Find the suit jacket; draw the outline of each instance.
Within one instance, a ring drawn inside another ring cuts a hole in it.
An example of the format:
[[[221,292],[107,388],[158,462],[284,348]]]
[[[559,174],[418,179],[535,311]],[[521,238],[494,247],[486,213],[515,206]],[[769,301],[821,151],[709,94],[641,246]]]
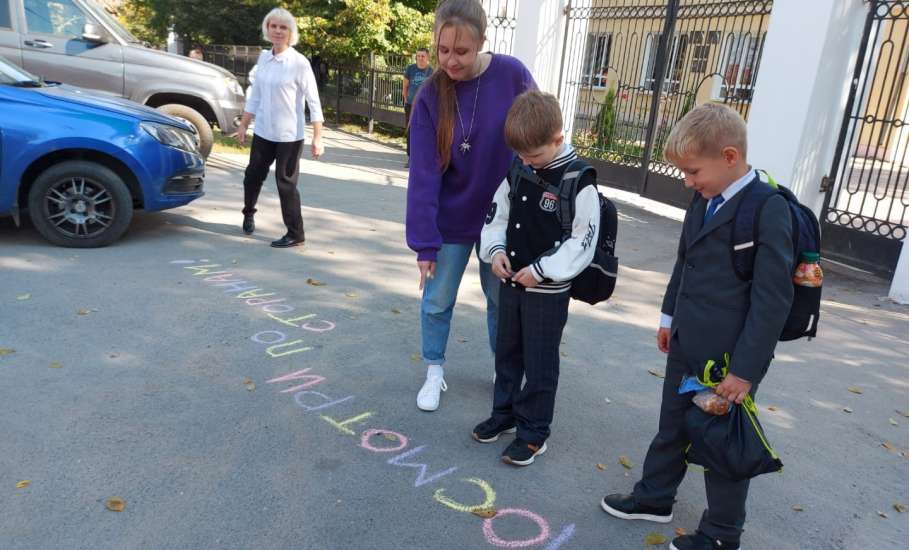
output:
[[[693,372],[698,372],[709,359],[721,360],[725,352],[731,355],[730,372],[755,384],[759,383],[766,372],[792,303],[794,263],[792,241],[792,227],[788,204],[782,196],[771,196],[760,213],[753,280],[744,282],[736,276],[732,263],[731,236],[737,206],[751,186],[762,183],[756,177],[723,205],[705,225],[703,221],[708,201],[698,195],[686,212],[677,258],[661,309],[663,313],[673,316],[671,331],[673,346],[676,342]]]

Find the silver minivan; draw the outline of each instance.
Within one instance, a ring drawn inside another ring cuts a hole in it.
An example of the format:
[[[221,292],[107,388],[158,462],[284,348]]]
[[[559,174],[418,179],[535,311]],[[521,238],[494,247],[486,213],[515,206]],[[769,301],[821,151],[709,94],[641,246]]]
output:
[[[44,79],[109,92],[158,109],[168,114],[184,119],[195,127],[198,133],[200,152],[206,157],[210,151],[213,139],[212,126],[216,124],[225,135],[234,134],[245,103],[243,90],[236,78],[224,69],[208,63],[148,48],[128,32],[106,11],[91,0],[0,0],[0,56]]]

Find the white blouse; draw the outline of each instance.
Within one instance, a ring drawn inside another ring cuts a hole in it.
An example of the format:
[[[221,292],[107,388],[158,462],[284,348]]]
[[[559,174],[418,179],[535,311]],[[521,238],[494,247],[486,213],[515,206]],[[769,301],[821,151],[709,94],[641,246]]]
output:
[[[273,55],[272,50],[262,51],[257,62],[255,82],[250,88],[244,111],[254,115],[255,121],[254,133],[262,138],[275,142],[292,142],[304,139],[305,127],[304,100],[309,106],[312,123],[324,120],[315,77],[308,59],[293,48],[289,48],[280,54]]]

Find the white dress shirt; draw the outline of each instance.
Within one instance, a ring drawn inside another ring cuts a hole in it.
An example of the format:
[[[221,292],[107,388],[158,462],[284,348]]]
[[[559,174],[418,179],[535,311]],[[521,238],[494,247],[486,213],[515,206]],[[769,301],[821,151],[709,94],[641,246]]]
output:
[[[308,59],[293,48],[289,48],[276,56],[271,50],[264,51],[260,54],[257,64],[255,81],[250,90],[244,110],[255,117],[254,133],[260,137],[275,142],[293,142],[305,139],[305,122],[304,105],[308,103],[312,122],[319,122],[324,120],[315,77]]]
[[[720,203],[714,212],[714,214],[726,204],[733,197],[740,191],[754,178],[756,174],[754,169],[749,169],[745,175],[728,186],[721,194],[723,196],[724,202]],[[660,328],[667,328],[671,327],[673,316],[661,313]]]

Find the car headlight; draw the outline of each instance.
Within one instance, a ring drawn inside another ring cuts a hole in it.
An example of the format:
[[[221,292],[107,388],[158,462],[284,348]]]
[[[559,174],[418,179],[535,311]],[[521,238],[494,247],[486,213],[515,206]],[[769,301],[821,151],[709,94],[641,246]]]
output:
[[[181,150],[198,154],[198,140],[196,134],[169,125],[150,122],[141,122],[140,127],[162,144]]]
[[[225,77],[224,81],[228,89],[233,93],[237,95],[244,95],[244,91],[242,87],[239,83],[237,79],[232,77]]]

